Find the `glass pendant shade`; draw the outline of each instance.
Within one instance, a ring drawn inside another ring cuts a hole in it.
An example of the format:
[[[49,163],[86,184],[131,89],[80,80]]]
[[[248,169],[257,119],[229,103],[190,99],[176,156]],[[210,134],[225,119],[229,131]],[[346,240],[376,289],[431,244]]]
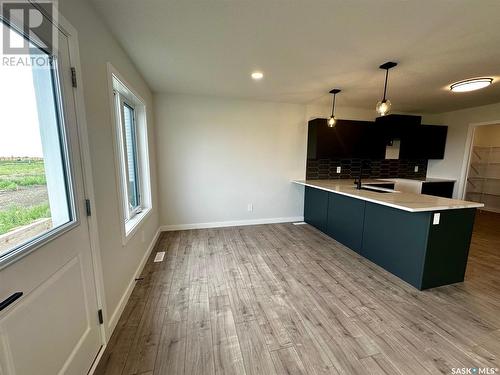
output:
[[[336,123],[336,119],[335,116],[332,115],[328,120],[328,126],[332,128],[335,127]]]
[[[378,102],[376,106],[376,111],[382,116],[383,116],[387,115],[390,111],[391,107],[391,103],[390,100],[386,99],[383,100]]]

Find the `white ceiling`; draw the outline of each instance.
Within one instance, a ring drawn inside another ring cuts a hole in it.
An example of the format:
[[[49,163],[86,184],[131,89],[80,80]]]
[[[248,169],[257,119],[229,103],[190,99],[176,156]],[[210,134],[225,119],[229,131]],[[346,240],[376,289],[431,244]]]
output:
[[[96,7],[154,91],[200,94],[300,103],[306,103],[319,99],[327,100],[330,88],[339,87],[344,91],[338,96],[338,105],[366,108],[372,108],[382,94],[384,72],[377,67],[390,59],[400,64],[391,71],[388,95],[395,111],[416,112],[440,112],[500,102],[500,0],[210,0],[92,0]],[[473,93],[451,94],[446,86],[455,81],[478,76],[496,77],[497,82],[488,88]],[[262,70],[266,76],[259,82],[252,81],[249,76],[253,70]]]

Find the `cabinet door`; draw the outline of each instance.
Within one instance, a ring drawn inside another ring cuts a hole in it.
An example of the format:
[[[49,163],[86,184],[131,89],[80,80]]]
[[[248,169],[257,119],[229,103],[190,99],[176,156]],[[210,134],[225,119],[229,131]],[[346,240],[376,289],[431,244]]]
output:
[[[448,182],[423,182],[422,187],[421,193],[424,194],[448,198],[452,198],[453,194],[454,186],[454,181]]]
[[[304,213],[304,221],[307,223],[324,232],[326,231],[327,215],[329,194],[327,191],[305,186]]]
[[[420,135],[419,140],[423,146],[425,152],[424,159],[444,159],[445,150],[447,135],[448,126],[443,126],[421,125],[420,130]]]
[[[429,229],[431,213],[427,212],[409,212],[378,204],[367,202],[366,206],[362,249],[359,254],[404,280],[417,288],[421,288],[422,273],[424,266],[425,251],[427,244],[427,234]]]
[[[353,157],[359,158],[374,159],[385,159],[386,145],[387,143],[383,135],[375,125],[374,123],[368,123],[368,125],[363,125],[364,129],[360,144],[359,142],[356,149],[355,148]]]
[[[326,159],[340,157],[347,157],[348,151],[346,148],[346,143],[340,138],[342,137],[337,126],[333,128],[328,127],[326,119],[315,119],[308,122],[308,147],[307,154],[309,159]]]
[[[315,119],[309,121],[308,138],[308,148],[307,153],[308,159],[349,158],[368,158],[379,159],[384,158],[385,150],[385,143],[381,134],[372,122],[364,121],[338,120],[336,126],[332,128],[328,127],[326,119]]]
[[[417,159],[424,158],[424,151],[422,147],[421,141],[419,139],[419,126],[412,126],[398,132],[400,141],[400,152],[399,159]]]
[[[353,250],[357,252],[361,251],[362,243],[363,229],[364,221],[365,201],[358,199],[352,198],[334,193],[329,193],[327,225],[326,231],[328,235]]]
[[[365,132],[368,127],[366,127],[360,122],[356,121],[342,120],[338,120],[336,126],[334,128],[337,134],[338,144],[338,151],[335,156],[349,158],[356,157],[356,153],[359,149]]]
[[[339,134],[339,138],[345,152],[346,157],[355,158],[384,159],[385,155],[385,142],[382,135],[373,122],[363,121],[339,120],[337,125]]]
[[[447,126],[421,125],[409,129],[405,132],[402,132],[400,156],[401,159],[443,159],[444,157],[447,133]]]

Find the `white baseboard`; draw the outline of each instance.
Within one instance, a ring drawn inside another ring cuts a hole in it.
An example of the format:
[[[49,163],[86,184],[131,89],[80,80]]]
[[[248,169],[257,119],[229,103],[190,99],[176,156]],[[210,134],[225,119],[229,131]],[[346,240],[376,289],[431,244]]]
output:
[[[106,343],[102,345],[89,371],[88,370],[88,375],[92,375],[94,374],[105,351],[107,347],[107,345]]]
[[[217,222],[199,223],[187,224],[165,225],[160,227],[160,231],[170,231],[183,230],[196,229],[217,228],[222,227],[243,226],[265,224],[283,223],[292,222],[299,222],[304,220],[304,216],[299,216],[295,217],[284,217],[276,218],[258,219],[250,220],[228,221]]]
[[[122,296],[117,307],[116,308],[109,319],[107,327],[107,341],[110,338],[128,301],[131,294],[136,283],[135,279],[139,277],[162,231],[160,227],[156,233],[149,245],[143,257],[129,283],[125,292]]]

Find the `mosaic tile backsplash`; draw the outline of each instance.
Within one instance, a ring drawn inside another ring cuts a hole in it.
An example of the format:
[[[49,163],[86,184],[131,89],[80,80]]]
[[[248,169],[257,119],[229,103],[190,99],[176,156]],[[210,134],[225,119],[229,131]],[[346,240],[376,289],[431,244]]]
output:
[[[315,160],[307,159],[306,176],[307,179],[353,179],[359,176],[361,165],[364,164],[362,178],[398,178],[425,179],[427,171],[427,160],[420,159],[416,160],[382,159],[378,160],[366,159],[319,159]],[[341,166],[341,173],[336,173],[337,166]],[[415,166],[418,166],[418,172],[414,172]]]

